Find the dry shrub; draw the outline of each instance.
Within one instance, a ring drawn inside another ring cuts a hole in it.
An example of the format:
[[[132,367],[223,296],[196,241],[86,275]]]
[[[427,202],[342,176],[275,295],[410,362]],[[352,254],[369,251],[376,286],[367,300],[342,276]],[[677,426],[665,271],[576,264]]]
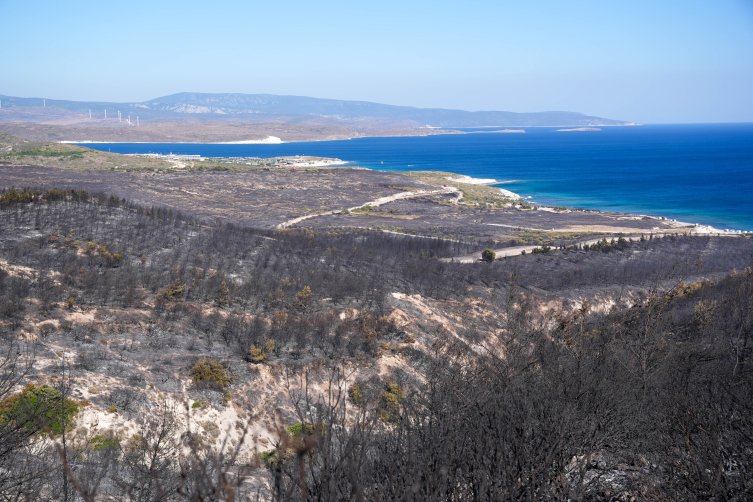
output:
[[[220,363],[214,359],[205,359],[198,360],[191,371],[191,376],[195,385],[223,389],[229,385],[233,379],[233,374],[229,371]]]

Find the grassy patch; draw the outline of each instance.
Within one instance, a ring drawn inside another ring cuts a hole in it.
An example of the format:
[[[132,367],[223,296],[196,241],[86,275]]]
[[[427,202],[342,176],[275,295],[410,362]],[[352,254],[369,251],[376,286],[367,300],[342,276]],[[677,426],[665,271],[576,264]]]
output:
[[[557,232],[535,231],[527,231],[521,235],[518,240],[524,243],[529,242],[536,242],[541,243],[545,241],[564,240],[577,239],[597,234],[594,232]]]
[[[41,149],[37,149],[25,150],[11,153],[10,156],[17,157],[57,157],[69,159],[83,159],[84,151],[68,150],[54,150],[49,148]]]
[[[374,207],[367,205],[362,207],[356,208],[351,210],[352,213],[369,213],[374,210]]]

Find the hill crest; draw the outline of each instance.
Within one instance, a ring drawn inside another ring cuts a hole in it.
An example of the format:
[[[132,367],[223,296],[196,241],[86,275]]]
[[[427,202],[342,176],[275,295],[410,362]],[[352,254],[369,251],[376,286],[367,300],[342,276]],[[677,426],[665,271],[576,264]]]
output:
[[[636,125],[630,122],[585,115],[577,112],[553,111],[522,113],[499,111],[471,111],[436,108],[420,108],[367,102],[265,94],[215,93],[182,92],[141,102],[119,103],[71,101],[40,98],[24,98],[1,95],[0,121],[10,122],[59,123],[73,124],[88,119],[90,110],[93,118],[102,118],[106,109],[110,120],[117,120],[119,110],[124,118],[130,115],[146,123],[188,120],[234,123],[280,122],[346,126],[355,129],[397,128],[512,126],[558,126],[615,126]]]

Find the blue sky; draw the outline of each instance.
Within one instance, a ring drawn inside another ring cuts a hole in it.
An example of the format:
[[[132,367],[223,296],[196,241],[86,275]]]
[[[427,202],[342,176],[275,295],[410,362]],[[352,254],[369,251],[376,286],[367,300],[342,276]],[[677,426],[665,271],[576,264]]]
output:
[[[415,106],[481,110],[532,111],[563,110],[646,123],[753,121],[753,0],[680,1],[448,1],[209,1],[50,2],[0,0],[0,94],[79,100],[140,101],[181,91],[289,94]]]

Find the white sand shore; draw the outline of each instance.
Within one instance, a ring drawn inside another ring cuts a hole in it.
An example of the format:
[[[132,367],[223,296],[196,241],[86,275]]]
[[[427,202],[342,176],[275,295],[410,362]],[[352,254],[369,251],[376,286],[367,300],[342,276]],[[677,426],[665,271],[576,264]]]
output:
[[[647,215],[639,215],[643,217],[647,216],[653,219],[661,220],[671,225],[672,228],[685,228],[692,227],[691,233],[700,234],[722,234],[733,235],[737,233],[745,233],[741,231],[719,229],[709,225],[704,225],[697,223],[690,223],[667,218]]]
[[[466,175],[462,175],[455,178],[449,177],[446,178],[448,181],[462,183],[480,185],[494,185],[506,182],[501,181],[494,179],[483,179],[473,178]],[[521,196],[511,191],[499,188],[498,189],[503,195],[508,198],[517,199],[522,199]]]
[[[503,189],[499,188],[499,189],[505,197],[507,197],[513,199],[523,199],[520,195],[508,190]]]
[[[494,179],[483,179],[473,178],[466,175],[462,175],[456,178],[447,177],[446,179],[452,182],[456,182],[469,184],[486,185],[490,185],[500,183],[500,182]]]

